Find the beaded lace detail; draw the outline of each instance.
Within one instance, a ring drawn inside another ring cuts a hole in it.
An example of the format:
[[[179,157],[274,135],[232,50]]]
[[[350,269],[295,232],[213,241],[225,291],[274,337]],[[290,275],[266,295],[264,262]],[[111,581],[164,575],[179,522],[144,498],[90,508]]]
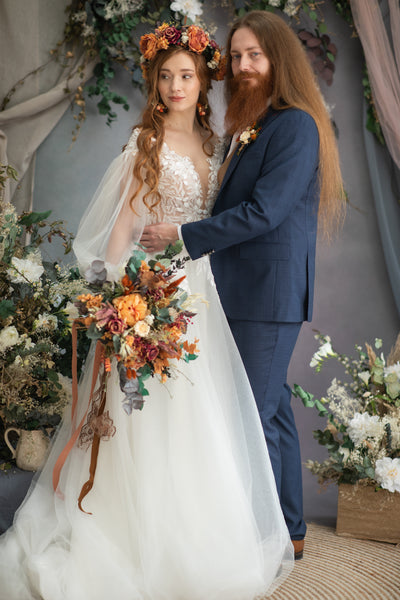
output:
[[[187,156],[183,156],[171,149],[165,142],[160,153],[161,173],[159,184],[159,189],[162,200],[147,217],[145,221],[149,224],[162,221],[178,225],[202,219],[210,216],[218,191],[218,171],[221,165],[223,156],[223,140],[218,140],[215,146],[213,155],[207,158],[209,166],[207,198],[203,198],[204,195],[199,175],[192,160]],[[137,139],[140,129],[135,129],[124,151],[126,153],[137,153]]]

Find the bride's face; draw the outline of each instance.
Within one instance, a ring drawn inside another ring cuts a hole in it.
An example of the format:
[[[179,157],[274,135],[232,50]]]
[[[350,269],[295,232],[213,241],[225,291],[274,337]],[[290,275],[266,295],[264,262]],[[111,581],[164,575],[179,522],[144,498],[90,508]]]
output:
[[[163,103],[167,106],[170,113],[177,112],[192,111],[196,109],[196,105],[198,101],[201,85],[199,78],[197,75],[194,61],[188,52],[178,52],[164,62],[159,71],[158,90]]]

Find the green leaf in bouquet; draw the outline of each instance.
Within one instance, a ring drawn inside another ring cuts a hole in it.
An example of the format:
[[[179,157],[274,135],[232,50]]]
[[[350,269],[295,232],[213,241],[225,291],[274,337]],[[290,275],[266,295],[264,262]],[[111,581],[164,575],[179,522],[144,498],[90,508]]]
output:
[[[89,339],[93,340],[97,340],[101,338],[102,336],[102,332],[97,328],[95,323],[92,323],[87,330],[86,334]]]
[[[160,309],[157,314],[157,318],[159,321],[166,322],[172,322],[172,318],[169,311],[169,308],[165,307],[165,308]]]
[[[155,258],[159,260],[164,259],[162,258],[167,258],[171,259],[182,251],[183,247],[183,242],[182,240],[178,240],[173,244],[168,244],[164,250],[162,254],[158,254]]]
[[[136,279],[137,273],[141,265],[142,261],[146,261],[146,253],[141,250],[135,250],[129,260],[126,267],[126,272],[129,278],[133,281]]]
[[[119,335],[114,334],[112,339],[113,341],[114,352],[118,354],[119,353],[121,344],[121,340],[119,336]]]
[[[187,292],[183,292],[183,293],[178,296],[178,297],[173,299],[170,303],[170,306],[179,309],[181,309],[183,303],[187,300],[188,296]]]
[[[49,217],[52,211],[50,209],[49,211],[43,212],[32,212],[25,214],[22,215],[19,219],[19,223],[27,227],[28,227],[34,224],[39,223],[43,221]]]
[[[1,300],[0,303],[0,318],[5,319],[9,316],[15,314],[16,308],[11,300]]]
[[[324,406],[321,400],[314,399],[314,395],[307,392],[300,386],[298,384],[294,384],[292,392],[293,395],[301,399],[305,407],[315,407],[318,411],[320,416],[324,416],[328,415],[328,410]]]
[[[194,360],[199,356],[195,354],[186,353],[184,356],[184,361],[188,363],[190,361]]]

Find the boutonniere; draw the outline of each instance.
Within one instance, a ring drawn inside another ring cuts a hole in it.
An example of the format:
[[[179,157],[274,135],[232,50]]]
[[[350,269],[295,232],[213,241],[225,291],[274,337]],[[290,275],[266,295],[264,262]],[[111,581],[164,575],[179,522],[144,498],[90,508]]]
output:
[[[243,148],[252,142],[256,140],[261,129],[261,126],[257,127],[257,123],[252,124],[254,125],[248,127],[237,137],[236,141],[240,143],[237,152],[238,156],[243,149]]]

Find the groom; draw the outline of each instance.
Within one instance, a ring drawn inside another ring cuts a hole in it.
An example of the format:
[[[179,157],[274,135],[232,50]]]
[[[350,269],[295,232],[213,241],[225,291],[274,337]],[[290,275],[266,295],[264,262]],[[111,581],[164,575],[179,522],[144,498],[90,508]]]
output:
[[[146,227],[142,239],[143,244],[149,251],[158,251],[181,236],[192,260],[210,254],[211,264],[221,301],[248,375],[260,414],[282,508],[293,543],[296,558],[302,558],[306,528],[303,518],[301,464],[298,436],[290,403],[291,391],[286,382],[288,366],[303,320],[311,320],[312,313],[316,238],[320,185],[319,135],[323,132],[328,139],[330,126],[320,94],[300,43],[282,19],[268,12],[254,11],[237,21],[229,34],[227,82],[228,106],[225,123],[232,140],[220,173],[223,178],[212,216],[204,220],[182,225],[180,233],[176,226],[164,223]],[[311,114],[321,117],[319,129]],[[337,161],[337,153],[334,147],[329,157]]]

